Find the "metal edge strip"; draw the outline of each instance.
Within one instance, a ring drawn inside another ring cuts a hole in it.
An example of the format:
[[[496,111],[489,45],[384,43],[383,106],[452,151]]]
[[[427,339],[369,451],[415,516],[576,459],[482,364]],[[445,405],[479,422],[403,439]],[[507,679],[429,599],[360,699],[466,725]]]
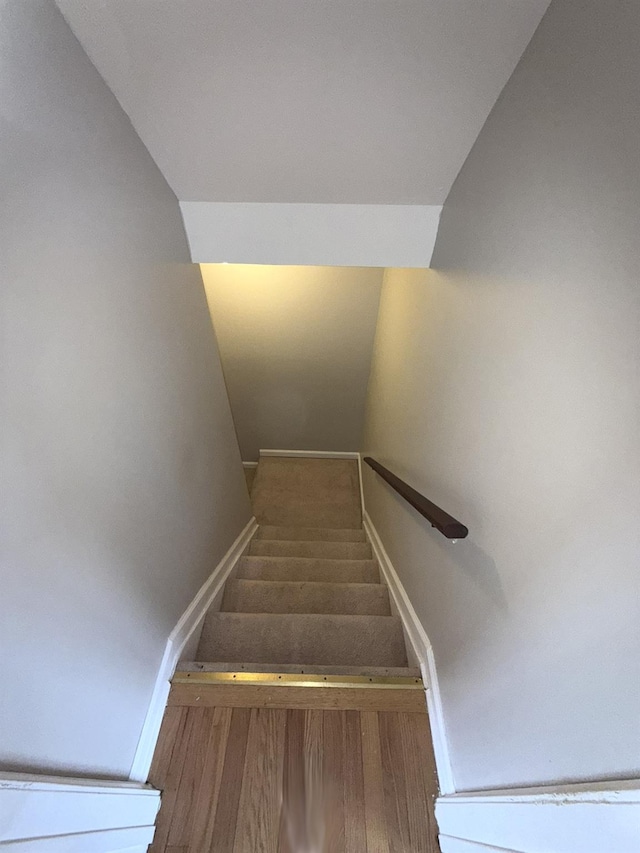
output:
[[[344,675],[321,675],[294,673],[211,672],[178,672],[173,675],[172,684],[193,684],[229,685],[285,687],[343,688],[405,690],[424,690],[423,680],[418,677],[379,676],[379,677]]]

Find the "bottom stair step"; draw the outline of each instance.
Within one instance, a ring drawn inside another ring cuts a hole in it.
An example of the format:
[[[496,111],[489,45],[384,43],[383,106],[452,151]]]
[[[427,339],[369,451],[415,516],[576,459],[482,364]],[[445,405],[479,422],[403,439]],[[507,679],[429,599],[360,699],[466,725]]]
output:
[[[294,614],[258,614],[213,612],[206,617],[196,658],[200,661],[252,661],[258,663],[301,663],[313,665],[407,667],[407,661],[400,618],[394,616]]]

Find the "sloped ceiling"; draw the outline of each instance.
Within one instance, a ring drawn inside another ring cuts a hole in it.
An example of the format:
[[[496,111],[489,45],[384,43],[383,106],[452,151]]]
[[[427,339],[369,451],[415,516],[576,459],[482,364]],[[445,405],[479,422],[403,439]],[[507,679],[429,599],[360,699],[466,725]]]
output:
[[[60,7],[82,45],[122,105],[179,199],[186,201],[441,205],[483,124],[547,7],[549,0],[57,0]]]

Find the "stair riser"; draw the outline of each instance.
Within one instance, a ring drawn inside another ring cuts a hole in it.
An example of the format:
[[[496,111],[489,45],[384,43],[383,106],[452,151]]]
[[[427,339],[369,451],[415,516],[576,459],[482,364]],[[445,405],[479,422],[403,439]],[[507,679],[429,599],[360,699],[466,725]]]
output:
[[[335,559],[370,559],[372,555],[370,544],[365,542],[279,541],[254,539],[251,544],[249,554],[256,556],[274,556],[313,557]]]
[[[257,663],[290,663],[350,666],[406,666],[407,662],[401,626],[398,617],[359,616],[259,615],[226,613],[210,614],[205,623],[198,653],[198,661],[253,661]]]
[[[377,564],[372,560],[335,560],[300,558],[254,557],[245,557],[240,560],[236,578],[275,581],[286,581],[340,583],[368,583],[377,584],[381,581]]]
[[[284,583],[243,580],[227,581],[222,608],[224,612],[328,614],[375,615],[391,615],[388,592],[383,585],[361,584]]]
[[[349,542],[366,542],[366,537],[364,530],[360,529],[349,530],[295,527],[261,526],[258,531],[255,538],[263,540],[314,541]]]

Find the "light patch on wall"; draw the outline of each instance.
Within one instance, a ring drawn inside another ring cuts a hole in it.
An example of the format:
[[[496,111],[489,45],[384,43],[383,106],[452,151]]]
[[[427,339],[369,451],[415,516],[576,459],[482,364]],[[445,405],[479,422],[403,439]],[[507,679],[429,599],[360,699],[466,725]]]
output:
[[[210,311],[219,342],[225,376],[243,459],[256,460],[260,448],[272,447],[320,450],[358,450],[360,446],[366,394],[383,271],[379,268],[218,264],[200,265]]]

